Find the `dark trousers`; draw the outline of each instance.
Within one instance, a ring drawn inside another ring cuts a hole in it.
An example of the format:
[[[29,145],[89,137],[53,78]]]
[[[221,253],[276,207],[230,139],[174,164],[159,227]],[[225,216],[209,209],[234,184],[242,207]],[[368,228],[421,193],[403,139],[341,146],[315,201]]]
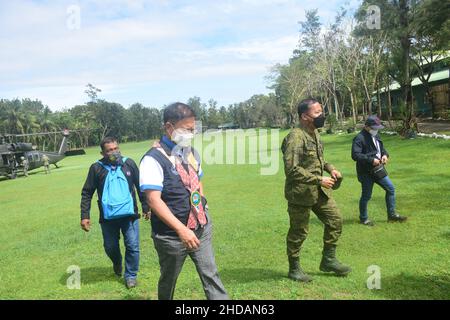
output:
[[[388,217],[394,215],[396,212],[395,208],[396,204],[395,192],[395,188],[392,182],[388,176],[387,176],[380,180],[376,180],[368,174],[359,174],[358,179],[361,184],[362,188],[361,198],[359,203],[360,219],[362,221],[368,220],[368,203],[371,198],[374,184],[377,184],[382,187],[385,191],[385,199]]]
[[[208,300],[225,300],[229,298],[220,279],[215,261],[212,245],[212,224],[210,223],[195,231],[197,237],[200,241],[200,246],[195,250],[189,251],[184,245],[178,236],[164,235],[152,233],[155,248],[158,254],[160,266],[160,277],[158,285],[158,298],[161,300],[171,300],[173,297],[177,279],[182,269],[185,260],[188,254],[194,263],[202,283],[205,294]]]
[[[139,220],[137,219],[133,220],[129,218],[121,218],[121,219],[106,221],[101,224],[105,251],[109,258],[110,258],[114,265],[122,265],[122,258],[119,241],[121,231],[124,238],[125,250],[125,266],[124,279],[136,279],[139,267],[139,257],[140,253],[139,248]]]

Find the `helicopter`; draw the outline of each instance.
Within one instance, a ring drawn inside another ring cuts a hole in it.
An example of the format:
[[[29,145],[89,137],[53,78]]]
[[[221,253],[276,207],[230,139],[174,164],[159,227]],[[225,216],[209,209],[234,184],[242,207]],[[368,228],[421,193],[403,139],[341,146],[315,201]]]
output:
[[[68,150],[68,144],[69,130],[65,129],[64,131],[54,133],[62,133],[63,138],[58,152],[49,152],[36,150],[36,148],[30,143],[15,142],[11,143],[6,143],[6,138],[14,138],[28,135],[6,135],[2,136],[2,143],[0,143],[0,176],[4,176],[14,180],[17,176],[18,172],[23,171],[22,160],[27,158],[28,162],[28,170],[36,169],[44,165],[44,161],[43,156],[46,155],[49,160],[49,164],[53,164],[57,167],[57,163],[63,159],[66,155],[66,151]],[[45,135],[50,133],[43,133],[41,134],[30,134],[33,135]]]

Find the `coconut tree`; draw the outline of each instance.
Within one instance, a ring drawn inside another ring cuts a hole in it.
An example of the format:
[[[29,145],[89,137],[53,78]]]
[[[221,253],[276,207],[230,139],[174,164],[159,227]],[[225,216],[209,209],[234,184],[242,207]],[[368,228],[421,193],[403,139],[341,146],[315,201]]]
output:
[[[5,113],[4,114],[5,118],[3,121],[4,126],[9,133],[14,134],[21,134],[25,133],[24,130],[24,126],[25,118],[24,114],[21,109],[21,105],[20,101],[16,99],[7,104]]]

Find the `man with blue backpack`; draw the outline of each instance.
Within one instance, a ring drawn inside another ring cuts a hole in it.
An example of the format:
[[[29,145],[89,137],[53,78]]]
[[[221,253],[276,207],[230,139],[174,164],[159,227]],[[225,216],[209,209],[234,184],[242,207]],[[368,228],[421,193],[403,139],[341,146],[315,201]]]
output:
[[[134,161],[121,155],[117,140],[111,137],[105,137],[100,145],[103,158],[91,165],[88,175],[82,190],[81,205],[81,228],[88,233],[90,229],[90,214],[91,202],[94,192],[97,191],[100,216],[100,223],[102,231],[105,252],[112,261],[114,273],[118,276],[122,276],[122,256],[119,243],[121,231],[124,238],[125,249],[125,268],[124,277],[127,288],[134,288],[137,284],[137,274],[139,266],[139,217],[136,196],[137,190],[144,215],[148,215],[149,210],[144,194],[139,189],[139,170]]]

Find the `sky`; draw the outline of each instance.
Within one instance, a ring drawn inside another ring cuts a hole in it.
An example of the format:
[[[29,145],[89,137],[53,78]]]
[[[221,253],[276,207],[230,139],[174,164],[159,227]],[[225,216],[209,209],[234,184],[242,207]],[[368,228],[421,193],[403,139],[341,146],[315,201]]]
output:
[[[220,107],[243,101],[255,94],[270,93],[268,77],[272,66],[278,63],[287,63],[298,43],[299,31],[298,21],[304,20],[306,10],[317,8],[322,21],[325,25],[333,20],[339,7],[345,4],[351,8],[356,8],[360,0],[324,0],[306,1],[284,0],[185,1],[155,0],[88,0],[52,1],[0,0],[0,99],[24,98],[38,99],[55,111],[81,104],[89,100],[85,92],[88,82],[101,89],[99,98],[120,103],[125,107],[137,102],[149,107],[159,107],[177,101],[186,102],[190,97],[199,96],[204,103],[213,97]]]

